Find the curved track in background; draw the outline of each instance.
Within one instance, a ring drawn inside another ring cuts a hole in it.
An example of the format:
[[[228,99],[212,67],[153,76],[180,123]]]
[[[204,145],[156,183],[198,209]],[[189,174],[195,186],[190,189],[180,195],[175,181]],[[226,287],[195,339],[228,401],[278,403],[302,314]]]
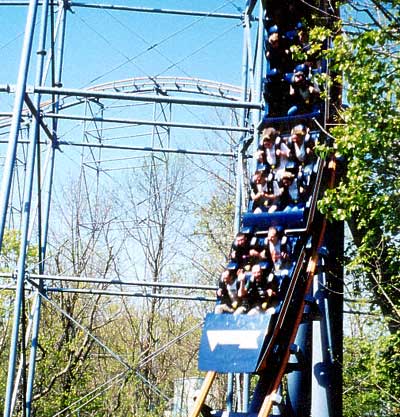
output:
[[[186,96],[201,96],[212,97],[223,100],[232,101],[238,101],[242,100],[243,94],[242,88],[230,84],[222,83],[204,79],[184,77],[157,77],[153,78],[145,77],[135,77],[127,79],[114,81],[97,85],[89,88],[86,91],[90,94],[91,91],[98,93],[121,93],[137,95],[155,94],[161,96],[178,97],[179,95]],[[50,108],[57,102],[59,102],[58,111],[65,110],[82,104],[82,100],[72,94],[67,96],[59,96],[56,101],[48,101],[42,102],[40,108],[42,113],[42,117],[46,117],[48,113],[54,111]],[[7,115],[0,113],[0,130],[10,126],[12,117],[12,112]],[[22,116],[28,123],[32,113],[32,108],[27,107],[22,110]],[[7,85],[0,88],[0,92],[12,93],[15,92],[16,86]]]

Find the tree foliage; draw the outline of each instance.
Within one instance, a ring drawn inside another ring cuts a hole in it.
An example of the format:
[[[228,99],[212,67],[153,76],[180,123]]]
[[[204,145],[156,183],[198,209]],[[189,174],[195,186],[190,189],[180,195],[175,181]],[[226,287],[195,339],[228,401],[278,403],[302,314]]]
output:
[[[233,195],[226,192],[220,192],[214,194],[208,203],[201,207],[199,211],[199,221],[196,228],[195,233],[203,238],[204,244],[204,251],[202,261],[210,273],[216,275],[221,271],[222,267],[226,264],[230,246],[233,241],[233,230],[234,206]]]
[[[399,283],[400,257],[400,203],[400,178],[398,170],[400,163],[400,56],[398,47],[399,35],[397,23],[399,12],[399,6],[392,3],[392,7],[382,8],[384,2],[380,2],[380,7],[374,10],[380,14],[380,18],[370,19],[368,23],[341,25],[333,41],[334,48],[329,52],[333,70],[341,76],[348,106],[339,111],[338,125],[330,131],[335,138],[335,152],[346,165],[346,173],[337,188],[326,193],[321,205],[323,211],[333,218],[349,222],[358,251],[351,265],[361,268],[374,294],[374,301],[379,305],[387,319],[392,332],[397,332],[400,324]],[[375,2],[370,2],[371,9],[364,1],[368,17],[376,6]]]
[[[3,241],[0,256],[0,271],[5,272],[14,272],[17,265],[19,255],[20,251],[20,230],[6,229],[4,233]],[[28,247],[26,261],[30,272],[34,272],[37,261],[38,249],[36,245],[32,245]]]
[[[400,414],[400,387],[398,383],[400,377],[399,356],[400,348],[398,335],[384,335],[376,338],[354,337],[346,338],[344,346],[345,350],[344,360],[346,364],[346,369],[344,373],[344,415],[349,417],[356,416],[385,416],[390,417]]]
[[[357,250],[349,256],[347,266],[353,273],[353,288],[358,289],[353,295],[360,297],[360,288],[365,288],[363,295],[369,296],[368,300],[374,313],[380,312],[378,321],[384,324],[389,334],[384,332],[379,335],[358,334],[345,341],[344,368],[345,395],[344,400],[344,416],[390,416],[399,414],[399,374],[398,359],[400,332],[400,179],[399,171],[400,161],[400,36],[399,27],[400,5],[398,1],[384,2],[372,0],[346,2],[342,18],[331,32],[333,48],[327,53],[335,83],[342,83],[344,107],[337,110],[337,119],[330,133],[335,139],[333,151],[344,168],[343,175],[336,189],[327,191],[320,203],[321,210],[330,218],[348,221]]]

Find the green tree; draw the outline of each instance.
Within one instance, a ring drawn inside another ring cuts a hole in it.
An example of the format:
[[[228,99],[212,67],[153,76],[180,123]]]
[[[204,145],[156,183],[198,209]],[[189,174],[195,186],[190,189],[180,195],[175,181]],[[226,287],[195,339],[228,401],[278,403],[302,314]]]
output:
[[[44,303],[41,328],[37,377],[35,383],[35,409],[39,415],[53,415],[68,407],[68,412],[79,409],[80,415],[124,416],[131,415],[146,417],[161,414],[173,392],[173,379],[198,375],[196,353],[200,330],[200,317],[186,302],[158,299],[161,290],[155,287],[142,302],[87,294],[81,295],[74,293],[75,289],[88,291],[94,285],[70,283],[66,280],[61,286],[72,293],[51,294],[51,302]],[[183,210],[181,199],[184,190],[182,171],[177,163],[174,168],[156,170],[154,164],[128,184],[129,198],[124,194],[126,207],[114,195],[122,190],[112,190],[102,196],[88,195],[78,186],[73,184],[62,197],[63,205],[59,212],[57,228],[53,230],[53,246],[49,254],[48,269],[54,274],[102,278],[119,277],[123,280],[129,280],[119,271],[127,266],[123,258],[119,248],[132,247],[126,239],[131,238],[140,248],[133,253],[146,260],[149,277],[144,277],[140,268],[134,277],[142,281],[148,278],[154,283],[163,281],[166,275],[173,276],[179,283],[186,279],[178,268],[169,270],[172,260],[176,260],[179,249],[171,230],[180,229],[183,217],[176,214],[177,204]],[[130,367],[125,366],[91,338],[88,332],[97,337]],[[121,208],[129,211],[121,216],[131,228],[121,227],[118,214]],[[115,207],[112,201],[117,201],[122,207]],[[107,289],[106,282],[98,288]]]
[[[0,397],[4,398],[5,394],[5,386],[7,379],[9,353],[9,349],[11,337],[15,290],[14,292],[15,280],[6,276],[2,281],[4,288],[0,295],[0,364],[3,364],[0,367]],[[12,229],[6,229],[4,233],[2,249],[0,255],[0,271],[7,274],[14,273],[17,266],[20,250],[20,231]],[[28,266],[27,270],[34,273],[36,268],[38,256],[38,247],[32,244],[28,249],[26,262]]]
[[[0,255],[0,272],[14,272],[15,268],[16,268],[20,251],[20,230],[6,229],[4,233],[2,249]],[[28,247],[27,258],[27,264],[30,272],[35,272],[35,266],[37,262],[38,250],[37,246],[33,245]]]
[[[391,333],[375,337],[360,335],[345,342],[345,364],[344,369],[345,391],[345,416],[398,415],[399,370],[398,357],[400,334],[400,178],[398,168],[400,164],[400,82],[399,27],[400,5],[398,1],[384,2],[372,0],[347,2],[342,19],[333,32],[333,47],[328,53],[333,73],[340,74],[334,82],[343,82],[344,100],[348,106],[338,110],[336,126],[329,131],[335,138],[333,150],[345,168],[341,181],[336,189],[327,191],[320,203],[321,209],[331,218],[348,221],[357,250],[349,260],[348,267],[355,275],[353,287],[357,289],[356,296],[360,295],[359,289],[365,288],[372,310],[381,312],[381,321]]]
[[[394,335],[382,335],[374,338],[360,337],[345,338],[344,346],[346,369],[344,373],[344,415],[349,417],[362,416],[385,416],[390,417],[400,414],[400,403],[399,399],[400,389],[398,382],[400,376],[398,366],[400,348],[399,343],[399,337]]]
[[[399,5],[384,9],[381,4],[379,11],[384,10],[386,14],[378,26],[374,20],[369,24],[348,27],[344,26],[341,31],[334,39],[334,47],[330,53],[334,70],[343,76],[348,104],[347,108],[339,112],[339,125],[330,131],[335,138],[335,152],[345,161],[346,171],[343,179],[337,188],[326,193],[321,205],[324,211],[336,219],[348,221],[358,250],[357,256],[351,264],[361,267],[374,295],[374,301],[378,304],[388,321],[389,328],[393,333],[399,329],[400,317],[399,290],[400,248],[400,177],[397,169],[400,164],[400,64],[397,43],[400,39],[396,23],[399,12]]]
[[[233,194],[228,192],[223,193],[219,192],[214,194],[211,198],[208,203],[202,206],[199,211],[199,220],[196,228],[195,233],[201,239],[204,252],[202,258],[203,267],[207,270],[209,276],[214,276],[214,282],[219,278],[215,275],[221,271],[228,261],[229,249],[233,241],[234,235],[233,236],[234,203]]]

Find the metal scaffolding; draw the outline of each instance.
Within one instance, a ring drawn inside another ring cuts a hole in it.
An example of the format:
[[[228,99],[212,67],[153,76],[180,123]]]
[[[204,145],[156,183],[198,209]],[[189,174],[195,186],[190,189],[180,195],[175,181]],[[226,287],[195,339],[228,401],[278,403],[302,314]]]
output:
[[[1,1],[0,7],[22,7],[27,10],[25,31],[16,85],[9,83],[0,86],[0,94],[13,96],[13,112],[0,112],[0,133],[8,134],[8,139],[0,141],[7,150],[3,164],[0,200],[0,248],[2,248],[5,231],[10,228],[19,230],[20,255],[13,276],[2,275],[5,282],[3,287],[14,292],[14,310],[4,417],[13,415],[17,396],[22,399],[25,415],[30,416],[34,410],[33,395],[42,301],[49,302],[51,292],[70,292],[119,296],[174,298],[185,300],[210,301],[212,297],[200,294],[196,295],[131,292],[126,285],[153,286],[150,282],[138,283],[109,282],[95,277],[83,279],[88,288],[65,286],[81,281],[80,277],[48,276],[46,270],[52,202],[55,180],[60,173],[60,166],[57,160],[58,152],[68,153],[74,147],[82,150],[81,165],[99,170],[107,151],[137,153],[141,157],[150,155],[154,164],[171,154],[197,155],[231,159],[237,166],[236,230],[238,226],[245,198],[244,185],[244,145],[257,134],[255,127],[260,117],[263,106],[261,99],[263,62],[263,5],[259,5],[258,17],[253,15],[256,2],[247,2],[242,13],[231,14],[214,11],[173,10],[66,1],[57,2],[32,0],[28,2],[18,1]],[[64,85],[64,60],[65,48],[68,44],[68,13],[79,8],[149,14],[154,16],[167,15],[229,20],[239,22],[243,28],[242,86],[238,87],[220,82],[188,77],[166,77],[158,76],[129,78],[87,88],[73,88]],[[172,128],[201,132],[206,131],[241,134],[234,148],[212,150],[197,146],[172,146],[171,133]],[[205,108],[210,112],[220,109],[232,114],[230,123],[186,122],[173,119],[178,106],[197,110]],[[110,132],[138,127],[152,127],[150,144],[144,145],[118,142]],[[63,123],[80,123],[82,140],[71,139],[61,134]],[[39,248],[37,263],[39,273],[35,275],[27,268],[27,253],[32,244]],[[214,286],[178,285],[157,283],[157,289],[169,288],[207,291],[214,290]],[[26,328],[22,317],[26,296],[34,297],[30,320]],[[128,117],[111,117],[107,115],[117,106],[129,106]],[[147,118],[135,116],[134,106],[150,105]],[[29,364],[19,359],[21,337],[23,346],[30,350]],[[113,289],[95,287],[97,283],[119,285]],[[21,374],[27,370],[26,384],[20,384]],[[34,83],[29,85],[29,76],[36,70]],[[32,55],[37,41],[36,63]]]

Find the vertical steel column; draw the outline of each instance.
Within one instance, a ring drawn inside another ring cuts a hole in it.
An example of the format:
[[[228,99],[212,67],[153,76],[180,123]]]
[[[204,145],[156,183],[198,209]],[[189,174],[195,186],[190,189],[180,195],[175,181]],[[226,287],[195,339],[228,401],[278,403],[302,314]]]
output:
[[[30,417],[31,413],[32,401],[33,387],[34,377],[36,366],[36,356],[38,344],[38,338],[40,321],[41,301],[41,295],[37,292],[34,303],[33,318],[32,331],[31,346],[29,362],[29,370],[27,379],[27,383],[26,404],[25,409],[26,417]],[[40,280],[40,286],[39,291],[42,291],[43,285],[43,280]]]
[[[246,82],[248,83],[248,78],[250,78],[251,93],[249,98],[254,101],[254,92],[255,88],[254,81],[254,76],[253,59],[251,46],[250,25],[250,20],[249,15],[245,12],[245,21],[244,38],[245,48],[247,68],[246,75]],[[250,378],[250,374],[243,374],[242,399],[239,410],[244,412],[248,411],[249,400]],[[241,185],[241,189],[242,201],[245,191],[244,187],[243,174],[243,164],[241,166],[241,178],[242,176]],[[253,114],[251,110],[249,116],[248,114],[248,119],[253,120]],[[240,154],[243,158],[242,151]]]
[[[14,169],[19,131],[21,116],[25,93],[33,38],[38,4],[38,0],[30,0],[27,17],[23,45],[20,62],[14,103],[12,120],[9,137],[9,142],[7,150],[0,193],[0,250],[2,247],[2,243],[7,215],[7,211]]]
[[[40,325],[40,317],[42,298],[39,294],[44,291],[44,283],[41,279],[37,295],[33,319],[33,324],[28,378],[27,385],[26,416],[29,417],[32,413],[32,404],[33,388],[36,365],[36,357]],[[44,220],[43,231],[43,241],[40,249],[42,262],[40,266],[41,273],[44,273],[44,260],[46,256],[46,251],[49,225],[49,221],[54,170],[56,134],[57,122],[53,126],[53,141],[49,146],[49,151],[48,155],[50,162],[50,168],[47,176],[48,180],[45,187],[46,195],[43,220]],[[59,64],[57,78],[55,84],[59,85],[61,81],[65,34],[65,9],[61,8],[58,15],[61,22],[61,34],[59,38],[59,45],[58,49],[59,55]],[[39,53],[45,49],[45,40],[47,25],[48,1],[43,4],[42,17],[42,29],[39,49]],[[37,84],[45,85],[44,64],[44,58],[39,65]],[[40,106],[40,94],[38,97],[37,108]],[[58,103],[57,101],[55,111],[58,112]],[[51,39],[52,44],[55,39]],[[56,58],[53,55],[52,59]]]
[[[314,296],[317,301],[322,316],[322,320],[317,320],[313,322],[312,348],[312,373],[313,377],[311,381],[312,398],[311,407],[311,414],[326,417],[330,417],[329,406],[329,361],[327,357],[328,350],[327,337],[327,330],[330,324],[327,320],[325,308],[325,302],[326,292],[324,287],[326,283],[325,276],[325,272],[317,274],[314,278]]]
[[[29,228],[29,220],[33,179],[34,173],[34,165],[36,154],[35,128],[30,131],[32,135],[28,150],[27,169],[26,175],[28,182],[25,189],[24,196],[21,231],[20,254],[18,262],[18,271],[16,289],[16,295],[14,303],[14,317],[10,347],[8,373],[4,411],[4,417],[10,417],[12,410],[12,395],[14,385],[18,346],[18,335],[20,326],[21,312],[21,307],[23,299],[25,271],[26,252],[28,243],[27,239]],[[2,242],[11,183],[13,172],[16,153],[19,126],[26,87],[26,83],[28,72],[38,5],[37,0],[32,0],[29,5],[23,50],[21,58],[11,129],[5,167],[5,174],[3,178],[1,193],[2,197],[1,206],[0,247]]]
[[[264,9],[261,1],[260,3],[258,19],[258,31],[256,51],[256,57],[254,73],[255,80],[254,87],[254,96],[253,101],[261,102],[262,100],[263,68],[264,70],[264,48],[265,32],[263,22]],[[261,109],[252,109],[251,112],[252,118],[251,116],[252,124],[256,127],[258,125],[261,118]],[[257,151],[258,143],[258,132],[254,132],[255,138],[253,144],[253,152]],[[255,169],[256,165],[256,161],[254,159],[253,168]]]
[[[243,161],[243,154],[242,154],[244,142],[247,136],[243,135],[241,136],[238,146],[238,150],[236,180],[236,194],[235,207],[234,230],[235,235],[239,231],[242,209],[242,195]],[[243,33],[243,41],[242,64],[242,101],[246,101],[248,97],[247,98],[248,78],[248,63],[247,42],[247,38],[245,30]],[[242,108],[241,120],[240,121],[241,126],[245,126],[246,122],[246,116],[247,110]]]
[[[264,68],[264,48],[265,32],[263,22],[264,9],[263,6],[262,1],[260,1],[259,9],[258,22],[258,35],[257,40],[256,59],[255,78],[256,82],[255,87],[255,100],[260,103],[262,99],[263,72]],[[252,114],[254,115],[253,120],[254,124],[258,124],[258,123],[261,118],[261,109],[253,109]]]
[[[244,31],[246,36],[245,39],[247,46],[246,50],[248,55],[248,71],[250,87],[250,93],[251,101],[254,101],[255,86],[254,77],[255,76],[254,69],[254,58],[251,46],[252,46],[251,31],[251,26],[250,19],[249,15],[245,12],[244,17],[245,24],[244,25]]]
[[[234,227],[234,234],[238,233],[240,227],[243,199],[243,148],[246,137],[244,133],[239,140],[237,152],[236,175],[236,189]],[[246,101],[248,97],[247,93],[248,83],[248,61],[247,38],[246,32],[244,30],[243,35],[242,66],[242,101]],[[227,383],[227,393],[226,402],[228,411],[232,411],[233,397],[233,391],[234,375],[229,372]],[[247,117],[247,109],[242,109],[240,124],[241,126],[245,126]]]
[[[31,413],[31,409],[33,386],[34,377],[36,365],[36,357],[40,318],[41,298],[39,294],[36,294],[35,304],[32,321],[33,321],[31,345],[29,364],[29,368],[26,391],[26,399],[25,412],[27,417],[29,417]],[[38,46],[37,71],[35,85],[44,85],[43,73],[44,71],[44,58],[46,54],[46,41],[47,25],[48,1],[44,1],[42,6],[41,23]],[[35,117],[33,124],[33,128],[31,131],[31,143],[35,144],[39,143],[39,120]],[[35,106],[39,111],[41,100],[41,94],[36,94]],[[40,270],[40,273],[43,273],[43,263],[42,248],[40,248],[40,257],[41,261],[39,266]],[[32,145],[32,149],[35,154],[36,152],[36,146]],[[41,280],[39,292],[42,290],[43,283]],[[39,223],[41,219],[40,214],[38,217]],[[38,183],[40,187],[40,177]],[[40,209],[40,204],[38,204],[38,209]],[[41,224],[39,224],[39,228],[41,228]],[[38,243],[42,246],[42,242]]]
[[[248,412],[249,407],[249,403],[250,383],[250,377],[251,375],[247,373],[244,373],[243,376],[243,396],[242,411],[246,413]]]
[[[59,60],[58,63],[57,79],[56,84],[58,86],[62,86],[62,74],[64,54],[65,39],[66,23],[66,3],[61,1],[58,3],[62,5],[62,7],[59,12],[61,16],[61,33],[58,39],[57,50],[57,56]]]
[[[32,413],[32,402],[33,386],[36,367],[36,358],[38,343],[40,323],[40,318],[42,299],[41,293],[44,293],[44,280],[40,280],[39,288],[36,294],[35,307],[33,315],[33,322],[30,354],[29,367],[27,382],[26,417],[30,417]],[[46,257],[46,252],[51,201],[52,187],[53,183],[54,163],[55,149],[52,143],[49,146],[48,155],[50,166],[49,172],[47,176],[48,180],[47,184],[43,187],[46,195],[44,207],[44,222],[42,235],[43,237],[42,245],[40,249],[42,262],[39,269],[41,274],[44,272],[44,261]]]
[[[319,280],[314,285],[315,295],[322,317],[321,321],[313,322],[312,355],[312,392],[311,415],[318,415],[322,417],[337,417],[342,416],[342,371],[343,329],[343,271],[342,266],[344,246],[344,233],[343,222],[335,222],[328,225],[325,236],[326,254],[322,259],[325,263],[321,265],[322,270],[319,274]]]
[[[52,75],[54,77],[52,80],[52,86],[62,87],[62,72],[64,53],[65,36],[66,24],[66,14],[65,10],[66,4],[62,2],[58,2],[63,6],[58,10],[57,23],[57,30],[58,36],[57,51],[54,52],[54,56],[52,56],[53,62],[57,63],[57,68]],[[58,119],[52,119],[53,127],[53,147],[57,141],[57,133]],[[53,94],[53,112],[58,114],[59,108],[59,94],[56,99]],[[53,36],[55,37],[51,41],[54,50],[54,44],[56,40],[56,35]],[[58,58],[58,63],[56,61],[56,58]],[[46,74],[48,69],[46,68]],[[50,66],[50,60],[49,63]]]
[[[236,386],[236,407],[238,411],[242,411],[243,404],[242,399],[243,399],[242,390],[243,386],[242,385],[241,374],[237,373],[235,374]]]
[[[43,263],[46,258],[47,240],[48,236],[49,222],[51,202],[52,191],[53,183],[53,179],[55,160],[55,148],[53,144],[49,144],[48,152],[50,169],[48,175],[47,173],[48,183],[43,187],[46,195],[44,207],[43,213],[44,212],[43,218],[44,222],[42,235],[43,237],[42,245],[41,249]],[[41,266],[41,270],[44,271],[44,264]]]
[[[49,54],[47,60],[44,72],[44,77],[46,80],[52,63],[54,58],[53,53],[53,49],[51,49]],[[62,18],[63,18],[63,12],[59,12],[57,16],[57,20],[55,26],[55,33],[58,33]],[[53,8],[54,4],[50,3],[51,9],[50,7],[51,19],[53,19],[52,14],[53,16]],[[53,35],[54,29],[54,25],[53,20],[51,20],[52,28],[51,27],[52,37]],[[56,39],[52,39],[52,43],[54,44],[55,40]]]
[[[232,411],[233,407],[233,392],[234,378],[234,374],[232,373],[228,373],[227,378],[227,394],[226,399],[227,411],[230,412]]]
[[[260,0],[259,4],[258,25],[258,31],[255,63],[254,80],[255,78],[253,95],[252,99],[261,102],[261,96],[262,75],[263,67],[263,50],[264,38],[263,15],[264,11],[262,2]],[[248,412],[249,407],[250,381],[250,374],[243,374],[243,412]],[[251,110],[251,118],[253,126],[257,126],[261,115],[261,110]],[[253,143],[253,147],[257,147],[258,143],[258,136],[257,132],[254,132],[255,139]]]
[[[295,417],[310,416],[311,394],[310,390],[311,384],[311,364],[309,359],[312,353],[310,341],[312,337],[313,313],[310,306],[306,306],[311,310],[304,316],[302,321],[299,326],[294,343],[296,344],[291,347],[291,354],[288,365],[288,372],[286,376],[287,380],[286,387],[286,406],[290,409],[286,411],[292,416]],[[298,350],[296,351],[292,350],[295,345]],[[315,279],[318,279],[318,275],[315,275]]]

